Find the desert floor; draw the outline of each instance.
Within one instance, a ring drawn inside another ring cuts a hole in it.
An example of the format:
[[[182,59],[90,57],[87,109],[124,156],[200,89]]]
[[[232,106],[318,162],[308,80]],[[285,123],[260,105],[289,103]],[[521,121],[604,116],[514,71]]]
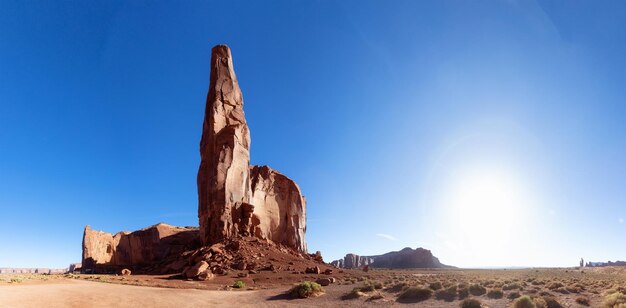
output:
[[[328,277],[324,275],[305,275],[276,272],[263,272],[240,279],[233,273],[208,281],[181,280],[175,277],[138,275],[125,276],[105,275],[0,275],[0,307],[176,307],[253,306],[257,307],[296,306],[354,307],[375,306],[459,307],[464,299],[473,298],[481,302],[484,307],[511,307],[515,298],[521,295],[528,295],[540,305],[546,301],[546,307],[604,307],[606,302],[626,300],[626,282],[626,268],[600,268],[594,269],[458,270],[371,270],[367,273],[359,270],[344,270],[333,275],[338,281],[326,287],[321,295],[304,299],[294,299],[286,293],[296,282]],[[401,295],[411,289],[429,293],[429,297]],[[239,279],[246,284],[241,290],[231,286]]]

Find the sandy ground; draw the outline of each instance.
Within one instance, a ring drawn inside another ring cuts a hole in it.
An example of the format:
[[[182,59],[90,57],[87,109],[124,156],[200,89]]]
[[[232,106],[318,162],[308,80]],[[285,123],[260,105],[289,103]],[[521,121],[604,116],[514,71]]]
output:
[[[204,307],[227,306],[275,306],[271,303],[263,303],[266,299],[265,291],[213,291],[190,289],[179,289],[133,286],[68,279],[56,282],[0,286],[0,307]]]
[[[53,308],[62,307],[140,307],[144,308],[153,307],[283,307],[337,307],[338,303],[345,307],[360,307],[364,305],[361,301],[340,302],[339,297],[353,287],[349,286],[333,286],[326,289],[327,293],[315,298],[301,299],[293,299],[285,294],[285,288],[280,288],[250,291],[244,290],[233,290],[229,291],[165,288],[125,285],[113,283],[106,283],[72,279],[60,279],[45,281],[33,281],[17,284],[10,284],[0,285],[0,308],[41,307],[49,307]]]
[[[328,277],[324,275],[304,275],[287,272],[262,272],[246,278],[245,289],[236,289],[229,286],[237,279],[236,275],[224,275],[209,281],[184,280],[163,276],[134,275],[130,276],[98,275],[0,275],[0,307],[211,307],[316,307],[411,306],[440,308],[459,307],[461,302],[460,291],[450,299],[437,296],[437,292],[472,284],[484,286],[486,290],[501,290],[501,297],[496,298],[483,294],[474,294],[469,297],[480,301],[484,307],[511,307],[513,294],[556,299],[562,307],[588,307],[577,303],[577,298],[587,298],[590,307],[601,307],[611,290],[626,294],[626,268],[606,268],[589,270],[561,269],[483,270],[372,270],[367,273],[359,270],[347,270],[339,273],[337,282],[324,288],[325,293],[317,297],[302,299],[293,299],[285,294],[296,281],[313,280],[317,277]],[[431,297],[419,302],[413,301],[407,304],[399,300],[400,293],[409,288],[435,289]],[[346,297],[356,291],[368,286],[373,287],[356,297]],[[394,290],[399,286],[404,286],[398,290]]]

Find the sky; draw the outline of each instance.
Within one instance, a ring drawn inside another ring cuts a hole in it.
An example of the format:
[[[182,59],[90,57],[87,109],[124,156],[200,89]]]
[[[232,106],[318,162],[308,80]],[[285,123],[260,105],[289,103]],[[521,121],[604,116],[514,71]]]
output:
[[[229,44],[244,99],[246,116],[251,132],[251,163],[271,166],[298,182],[307,200],[307,241],[310,252],[320,251],[328,262],[350,253],[374,255],[408,247],[429,249],[445,264],[464,267],[533,266],[576,266],[581,257],[591,261],[625,260],[626,169],[626,2],[618,1],[183,1],[24,1],[0,0],[0,267],[65,267],[81,260],[81,242],[84,225],[107,232],[132,231],[161,222],[185,226],[198,226],[196,175],[199,164],[199,146],[210,68],[210,49],[217,44]]]

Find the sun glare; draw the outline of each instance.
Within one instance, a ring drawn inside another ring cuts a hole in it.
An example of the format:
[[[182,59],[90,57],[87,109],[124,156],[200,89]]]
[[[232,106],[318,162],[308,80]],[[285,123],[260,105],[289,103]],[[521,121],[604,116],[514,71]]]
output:
[[[458,174],[452,182],[446,195],[447,202],[445,216],[449,227],[450,235],[449,241],[454,248],[461,250],[482,261],[486,261],[495,265],[504,260],[511,260],[504,257],[508,250],[503,247],[513,245],[521,239],[526,238],[524,224],[527,218],[529,204],[520,181],[509,172],[491,168],[481,168]]]

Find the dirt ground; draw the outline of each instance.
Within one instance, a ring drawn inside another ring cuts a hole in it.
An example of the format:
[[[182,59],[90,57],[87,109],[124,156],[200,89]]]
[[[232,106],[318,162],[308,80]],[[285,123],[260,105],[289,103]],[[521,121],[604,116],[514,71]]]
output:
[[[371,270],[367,273],[360,270],[335,270],[332,276],[338,281],[324,288],[324,294],[306,299],[294,299],[286,293],[295,283],[329,277],[323,274],[304,274],[276,271],[259,272],[240,279],[235,272],[207,281],[185,280],[175,276],[132,275],[128,276],[104,275],[0,275],[0,307],[205,307],[224,306],[257,307],[306,306],[317,307],[408,306],[431,307],[459,307],[464,299],[476,299],[485,307],[512,307],[516,297],[529,295],[540,308],[544,301],[550,303],[543,307],[603,307],[612,299],[618,302],[626,299],[626,268],[601,268],[592,269],[459,270],[455,269],[437,270]],[[416,288],[428,293],[427,297],[402,297]],[[242,288],[232,287],[239,279],[245,284]]]

